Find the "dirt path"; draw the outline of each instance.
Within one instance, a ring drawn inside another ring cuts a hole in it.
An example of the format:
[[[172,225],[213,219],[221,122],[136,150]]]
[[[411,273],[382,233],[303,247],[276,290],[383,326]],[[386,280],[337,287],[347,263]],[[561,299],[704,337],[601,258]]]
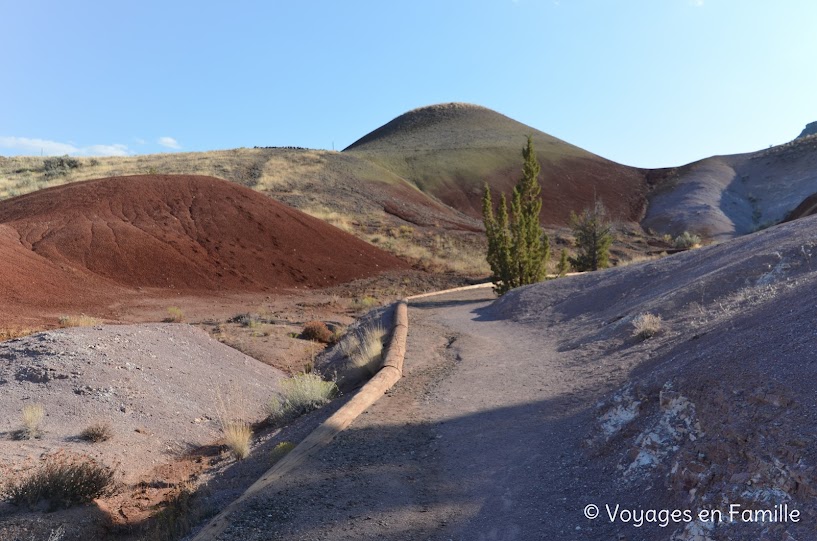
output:
[[[606,370],[595,372],[585,363],[574,363],[558,351],[557,336],[491,318],[487,306],[492,294],[484,289],[421,300],[411,304],[405,376],[395,388],[273,494],[263,494],[237,513],[221,539],[498,539],[568,539],[580,532],[581,539],[615,539],[615,530],[591,523],[581,515],[583,507],[601,497],[609,501],[613,490],[597,480],[606,478],[603,461],[591,467],[578,452],[591,424],[591,406],[608,386]]]

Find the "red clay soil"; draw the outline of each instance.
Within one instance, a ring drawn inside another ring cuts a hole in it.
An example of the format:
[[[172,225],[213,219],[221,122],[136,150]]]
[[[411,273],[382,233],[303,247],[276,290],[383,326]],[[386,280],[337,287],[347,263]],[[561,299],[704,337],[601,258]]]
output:
[[[551,163],[540,157],[542,172],[539,179],[542,190],[543,205],[540,215],[541,223],[556,226],[564,226],[570,223],[571,212],[579,213],[584,209],[591,208],[596,197],[603,203],[613,219],[638,223],[642,219],[646,208],[647,183],[643,171],[598,158],[594,159],[571,157],[563,158],[559,163]],[[455,186],[449,185],[435,194],[443,202],[473,217],[481,217],[482,191],[467,188],[473,184],[464,179]],[[504,193],[509,200],[513,189],[518,182],[522,173],[521,164],[508,169],[494,171],[486,180],[494,193],[494,199],[498,201],[498,193]]]
[[[812,215],[817,214],[817,193],[815,193],[805,199],[793,210],[787,215],[783,221],[786,222]]]
[[[15,304],[31,307],[92,306],[138,288],[172,289],[198,293],[269,291],[297,288],[321,288],[408,266],[404,262],[340,230],[245,187],[211,177],[161,175],[108,178],[56,187],[0,202],[0,268],[3,278],[0,288],[0,312],[7,312],[2,305]]]

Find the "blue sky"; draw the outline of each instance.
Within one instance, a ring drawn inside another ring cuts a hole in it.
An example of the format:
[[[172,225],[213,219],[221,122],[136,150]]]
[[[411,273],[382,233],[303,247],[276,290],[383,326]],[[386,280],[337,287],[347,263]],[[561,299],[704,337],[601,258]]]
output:
[[[0,104],[0,155],[33,154],[117,155],[259,146],[299,146],[338,150],[403,112],[419,106],[450,101],[478,103],[614,161],[642,167],[675,166],[712,155],[752,151],[793,139],[808,122],[817,120],[817,72],[815,68],[817,3],[804,0],[627,0],[321,1],[299,0],[256,2],[158,1],[84,2],[0,0]]]

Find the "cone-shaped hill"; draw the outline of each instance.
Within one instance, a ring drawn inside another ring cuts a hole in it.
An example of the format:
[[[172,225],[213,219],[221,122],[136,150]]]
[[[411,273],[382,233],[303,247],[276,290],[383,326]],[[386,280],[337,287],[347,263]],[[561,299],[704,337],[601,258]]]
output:
[[[202,291],[257,291],[299,287],[308,288],[328,286],[406,266],[402,261],[338,229],[247,188],[215,178],[200,176],[134,176],[100,179],[51,188],[0,202],[0,227],[3,232],[0,261],[12,254],[18,263],[4,275],[4,281],[18,281],[23,289],[38,290],[44,280],[50,288],[70,292],[77,282],[114,284],[125,287],[162,288]]]
[[[592,204],[594,194],[602,200],[616,218],[639,222],[645,206],[646,182],[644,171],[612,162],[486,108],[469,104],[449,103],[415,109],[398,117],[355,142],[343,151],[368,158],[416,184],[422,190],[435,196],[445,203],[474,217],[480,217],[482,188],[487,181],[493,190],[509,192],[521,176],[522,158],[521,151],[529,134],[533,137],[538,158],[542,166],[541,181],[544,201],[541,220],[545,223],[566,224],[571,211],[579,211]]]

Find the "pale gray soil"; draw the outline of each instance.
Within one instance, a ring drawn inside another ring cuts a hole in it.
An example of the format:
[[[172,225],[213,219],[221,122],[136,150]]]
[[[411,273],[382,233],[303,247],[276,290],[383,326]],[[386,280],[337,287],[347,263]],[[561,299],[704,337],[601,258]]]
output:
[[[684,541],[817,539],[817,429],[817,370],[815,316],[817,311],[816,220],[806,219],[735,241],[643,264],[544,283],[515,291],[492,305],[472,293],[421,300],[411,306],[406,375],[392,391],[282,485],[247,502],[220,539],[229,540],[293,539],[664,540]],[[728,510],[729,503],[764,511],[785,504],[801,513],[799,523],[704,523],[699,520],[641,526],[606,518],[605,504],[637,510]],[[646,311],[663,317],[661,332],[646,341],[633,336],[633,318]],[[602,507],[599,519],[585,519],[583,508],[592,503]]]
[[[185,324],[144,324],[63,329],[0,343],[0,486],[19,481],[53,455],[89,456],[114,469],[120,489],[114,498],[94,505],[56,513],[31,513],[26,509],[0,502],[0,540],[24,540],[47,539],[50,532],[63,525],[66,539],[100,539],[104,528],[119,521],[139,522],[163,494],[207,465],[203,458],[181,459],[212,445],[206,460],[215,464],[233,461],[219,454],[219,446],[212,446],[222,437],[218,420],[219,394],[224,398],[225,410],[253,422],[264,418],[263,407],[277,387],[283,373],[210,338],[204,331]],[[21,411],[26,404],[41,404],[46,412],[40,438],[17,440],[14,433],[22,426]],[[78,437],[90,424],[109,423],[112,435],[111,440],[93,444]],[[144,491],[135,490],[139,482],[146,483]],[[241,471],[232,471],[228,477],[241,477]]]
[[[817,192],[817,137],[812,136],[757,152],[727,156],[715,156],[678,168],[671,181],[649,195],[649,204],[642,225],[658,232],[678,235],[686,231],[697,233],[709,239],[721,241],[747,234],[780,222],[806,198]]]

